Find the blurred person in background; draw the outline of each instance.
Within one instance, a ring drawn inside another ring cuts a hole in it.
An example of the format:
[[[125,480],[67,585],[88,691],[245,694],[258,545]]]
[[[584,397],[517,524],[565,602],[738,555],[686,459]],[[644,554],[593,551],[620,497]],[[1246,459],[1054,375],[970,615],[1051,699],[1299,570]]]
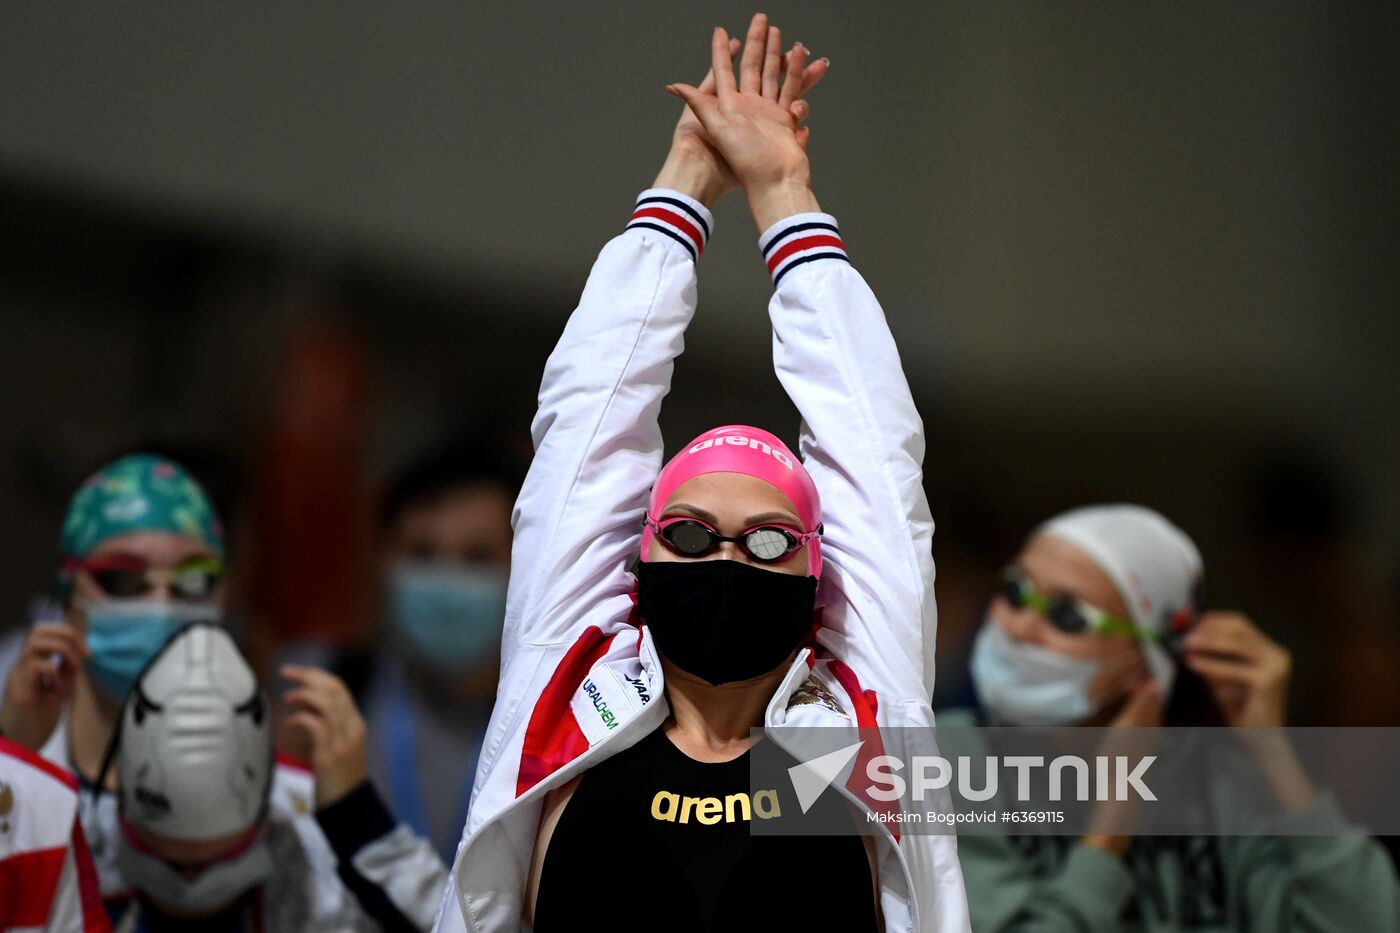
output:
[[[121,833],[116,797],[118,770],[106,767],[116,741],[122,708],[139,676],[175,634],[192,623],[222,624],[225,598],[223,528],[217,513],[197,482],[175,461],[151,453],[123,457],[91,475],[71,498],[62,527],[57,591],[64,621],[36,623],[26,635],[6,680],[0,727],[6,736],[76,775],[82,801],[81,818],[108,911],[120,916],[133,891],[118,859]],[[282,671],[295,685],[286,697],[293,710],[289,722],[306,741],[314,771],[283,760],[272,770],[289,791],[272,795],[272,810],[315,823],[313,807],[349,799],[339,810],[352,816],[329,826],[354,825],[354,831],[320,842],[315,864],[334,875],[338,851],[344,865],[368,838],[397,830],[410,860],[409,829],[396,830],[394,821],[365,780],[363,724],[345,686],[328,672],[290,666]],[[417,843],[441,873],[436,857],[421,838]]]
[[[461,442],[444,445],[406,468],[388,486],[382,507],[381,556],[384,583],[381,633],[359,676],[346,675],[354,686],[368,725],[368,770],[376,785],[385,791],[396,814],[435,845],[445,861],[451,862],[466,816],[480,745],[495,696],[512,537],[511,510],[520,483],[506,460],[489,444]]]
[[[1282,727],[1292,658],[1242,613],[1202,610],[1202,562],[1194,542],[1159,514],[1133,505],[1082,508],[1059,516],[1037,528],[1006,572],[975,642],[970,670],[982,711],[941,710],[940,725],[1105,726],[1116,727],[1185,726]],[[1135,930],[1387,931],[1400,929],[1400,893],[1393,865],[1380,845],[1364,835],[1343,835],[1349,827],[1331,797],[1314,789],[1290,749],[1261,764],[1292,832],[1317,834],[1261,837],[963,836],[959,845],[975,931]]]
[[[103,933],[111,928],[101,902],[95,870],[88,853],[78,811],[79,799],[77,784],[70,774],[15,742],[0,737],[0,930],[26,929],[47,933]]]
[[[140,672],[174,632],[189,622],[219,620],[224,593],[224,528],[207,494],[183,466],[168,458],[147,452],[122,457],[89,476],[69,500],[60,536],[56,591],[61,620],[39,621],[25,634],[7,672],[0,724],[4,734],[92,783],[115,728],[121,704]]]
[[[426,929],[445,878],[443,867],[428,845],[390,817],[363,775],[363,727],[342,684],[329,674],[303,667],[283,671],[298,685],[288,694],[294,727],[308,733],[316,774],[274,760],[268,701],[231,637],[219,627],[195,623],[179,631],[142,675],[122,708],[119,731],[105,763],[118,773],[119,835],[116,862],[135,896],[110,908],[117,931],[285,931]]]
[[[712,34],[712,69],[700,86],[671,85],[687,104],[654,187],[643,192],[626,229],[605,246],[543,374],[533,433],[536,453],[517,504],[500,687],[481,761],[476,792],[438,923],[438,930],[718,929],[967,930],[967,908],[953,837],[763,836],[750,824],[799,805],[783,788],[749,793],[752,729],[799,723],[876,727],[888,742],[902,742],[902,726],[929,727],[933,665],[932,522],[922,486],[923,429],[879,303],[846,256],[834,218],[822,212],[811,190],[803,94],[827,68],[797,43],[784,55],[780,34],[761,13],[752,18],[736,81],[731,60],[739,48],[718,28]],[[716,199],[739,186],[746,194],[775,292],[770,304],[774,372],[801,414],[801,458],[769,432],[739,424],[713,428],[684,446],[664,467],[659,412],[696,305],[696,263],[709,238]],[[664,802],[682,796],[728,806],[694,820],[663,815]],[[855,822],[844,797],[831,794],[832,819]]]

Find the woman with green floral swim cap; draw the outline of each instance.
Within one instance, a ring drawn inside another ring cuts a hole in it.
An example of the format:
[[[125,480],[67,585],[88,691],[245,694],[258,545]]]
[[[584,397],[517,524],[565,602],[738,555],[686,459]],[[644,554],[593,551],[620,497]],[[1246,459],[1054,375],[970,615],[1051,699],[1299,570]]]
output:
[[[40,622],[32,628],[6,681],[0,732],[91,780],[95,778],[116,723],[124,697],[146,663],[182,624],[218,618],[223,595],[224,528],[207,494],[182,465],[150,452],[123,456],[90,476],[73,495],[66,512],[59,543],[57,590],[64,614],[63,622]]]

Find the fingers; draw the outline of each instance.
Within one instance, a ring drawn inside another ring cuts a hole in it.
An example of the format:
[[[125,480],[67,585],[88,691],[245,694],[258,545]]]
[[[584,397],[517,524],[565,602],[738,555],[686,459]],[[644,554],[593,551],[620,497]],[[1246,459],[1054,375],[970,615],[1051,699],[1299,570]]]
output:
[[[699,90],[703,93],[713,95],[716,89],[716,77],[713,67],[707,70],[699,86]],[[740,42],[736,39],[729,39],[729,56],[731,60],[737,55],[740,48]]]
[[[805,47],[800,43],[796,43],[785,58],[785,73],[782,86],[779,93],[778,102],[784,106],[789,106],[795,101],[801,98],[803,74],[807,59],[808,53]]]
[[[315,686],[325,689],[330,682],[337,684],[342,683],[339,679],[328,672],[318,668],[292,664],[283,664],[280,669],[281,675],[286,679],[308,687]]]
[[[59,694],[66,693],[75,676],[75,668],[66,661],[58,662],[51,658],[44,660],[33,660],[26,667],[32,683],[38,692],[52,691]]]
[[[318,716],[328,719],[334,719],[334,706],[330,699],[322,693],[309,689],[295,689],[285,692],[282,699],[289,706],[312,712]]]
[[[1188,654],[1183,660],[1193,670],[1208,680],[1213,682],[1242,684],[1252,686],[1259,684],[1262,678],[1262,672],[1258,666],[1247,662],[1214,658],[1202,655]]]
[[[810,106],[806,101],[799,100],[791,103],[788,107],[789,112],[792,116],[795,122],[800,125],[810,114]]]
[[[780,79],[782,72],[781,32],[777,27],[769,26],[767,34],[761,77],[761,93],[767,100],[778,100]]]
[[[48,623],[35,626],[26,640],[25,658],[49,659],[57,654],[62,660],[63,664],[71,670],[75,670],[91,652],[81,634],[75,629],[65,624]]]
[[[1194,629],[1183,640],[1185,661],[1204,676],[1210,677],[1206,670],[1216,671],[1221,679],[1240,682],[1241,676],[1230,676],[1221,664],[1241,666],[1253,670],[1249,683],[1261,683],[1271,679],[1286,679],[1291,671],[1291,656],[1288,651],[1267,637],[1244,615],[1237,613],[1213,612],[1205,615]]]
[[[741,93],[752,94],[760,94],[762,82],[762,70],[768,39],[768,22],[765,13],[756,13],[751,21],[745,41],[739,68],[739,82],[738,89]]]
[[[736,92],[731,49],[737,40],[730,40],[723,27],[716,27],[712,39],[712,73],[715,78],[715,93],[722,98]]]
[[[830,60],[824,57],[810,63],[804,68],[799,96],[805,95],[825,77],[830,68]]]
[[[1154,680],[1147,680],[1137,686],[1130,692],[1122,710],[1115,718],[1115,725],[1135,727],[1148,727],[1160,725],[1162,713],[1162,698],[1160,688]]]
[[[326,671],[315,668],[289,664],[282,666],[281,671],[284,678],[300,685],[300,687],[287,692],[286,697],[298,696],[306,698],[314,705],[332,712],[347,705],[354,705],[348,690],[341,679]]]
[[[300,685],[284,693],[283,701],[296,711],[287,720],[288,726],[300,727],[312,741],[314,748],[323,753],[330,753],[338,746],[361,742],[365,728],[363,720],[353,699],[343,681],[329,672],[310,667],[288,664],[281,667],[282,677]]]
[[[286,692],[283,697],[284,702],[303,711],[310,711],[330,722],[332,731],[337,731],[352,727],[361,720],[358,708],[342,680],[326,671],[297,665],[283,665],[282,671],[283,676],[299,686]]]
[[[1211,612],[1203,616],[1198,624],[1183,640],[1184,646],[1192,649],[1242,655],[1254,655],[1274,644],[1244,616],[1237,613]]]
[[[713,95],[704,93],[697,88],[683,84],[671,84],[666,87],[667,92],[682,99],[695,114],[708,132],[719,118],[719,106],[717,97]],[[724,76],[720,75],[718,81],[722,84]]]
[[[326,720],[311,712],[299,712],[288,717],[285,724],[288,728],[302,733],[310,743],[313,750],[313,755],[327,744],[330,738],[330,727]]]
[[[809,127],[801,127],[794,132],[796,140],[803,150],[806,151],[810,137],[811,131]]]

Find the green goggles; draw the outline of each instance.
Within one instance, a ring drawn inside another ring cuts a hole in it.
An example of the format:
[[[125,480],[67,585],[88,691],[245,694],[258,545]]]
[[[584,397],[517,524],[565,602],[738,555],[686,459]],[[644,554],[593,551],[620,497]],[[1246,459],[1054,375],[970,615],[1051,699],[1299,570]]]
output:
[[[1039,592],[1020,569],[1013,566],[1002,571],[996,592],[1015,609],[1029,608],[1041,615],[1058,629],[1069,634],[1093,633],[1123,636],[1142,641],[1162,641],[1161,635],[1140,628],[1130,620],[1114,615],[1067,594],[1047,595]]]

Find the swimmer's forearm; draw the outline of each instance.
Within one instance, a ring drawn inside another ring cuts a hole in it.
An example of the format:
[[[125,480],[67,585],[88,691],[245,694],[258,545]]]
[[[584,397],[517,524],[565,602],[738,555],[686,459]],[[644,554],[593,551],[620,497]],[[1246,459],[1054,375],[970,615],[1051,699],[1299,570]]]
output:
[[[713,163],[690,153],[679,147],[673,148],[652,184],[653,188],[678,191],[698,200],[708,209],[712,209],[720,197],[727,189],[724,178],[715,171]]]
[[[803,213],[816,213],[822,210],[811,188],[808,178],[798,176],[762,184],[745,189],[751,212],[759,232],[765,232],[778,222],[788,217]]]

